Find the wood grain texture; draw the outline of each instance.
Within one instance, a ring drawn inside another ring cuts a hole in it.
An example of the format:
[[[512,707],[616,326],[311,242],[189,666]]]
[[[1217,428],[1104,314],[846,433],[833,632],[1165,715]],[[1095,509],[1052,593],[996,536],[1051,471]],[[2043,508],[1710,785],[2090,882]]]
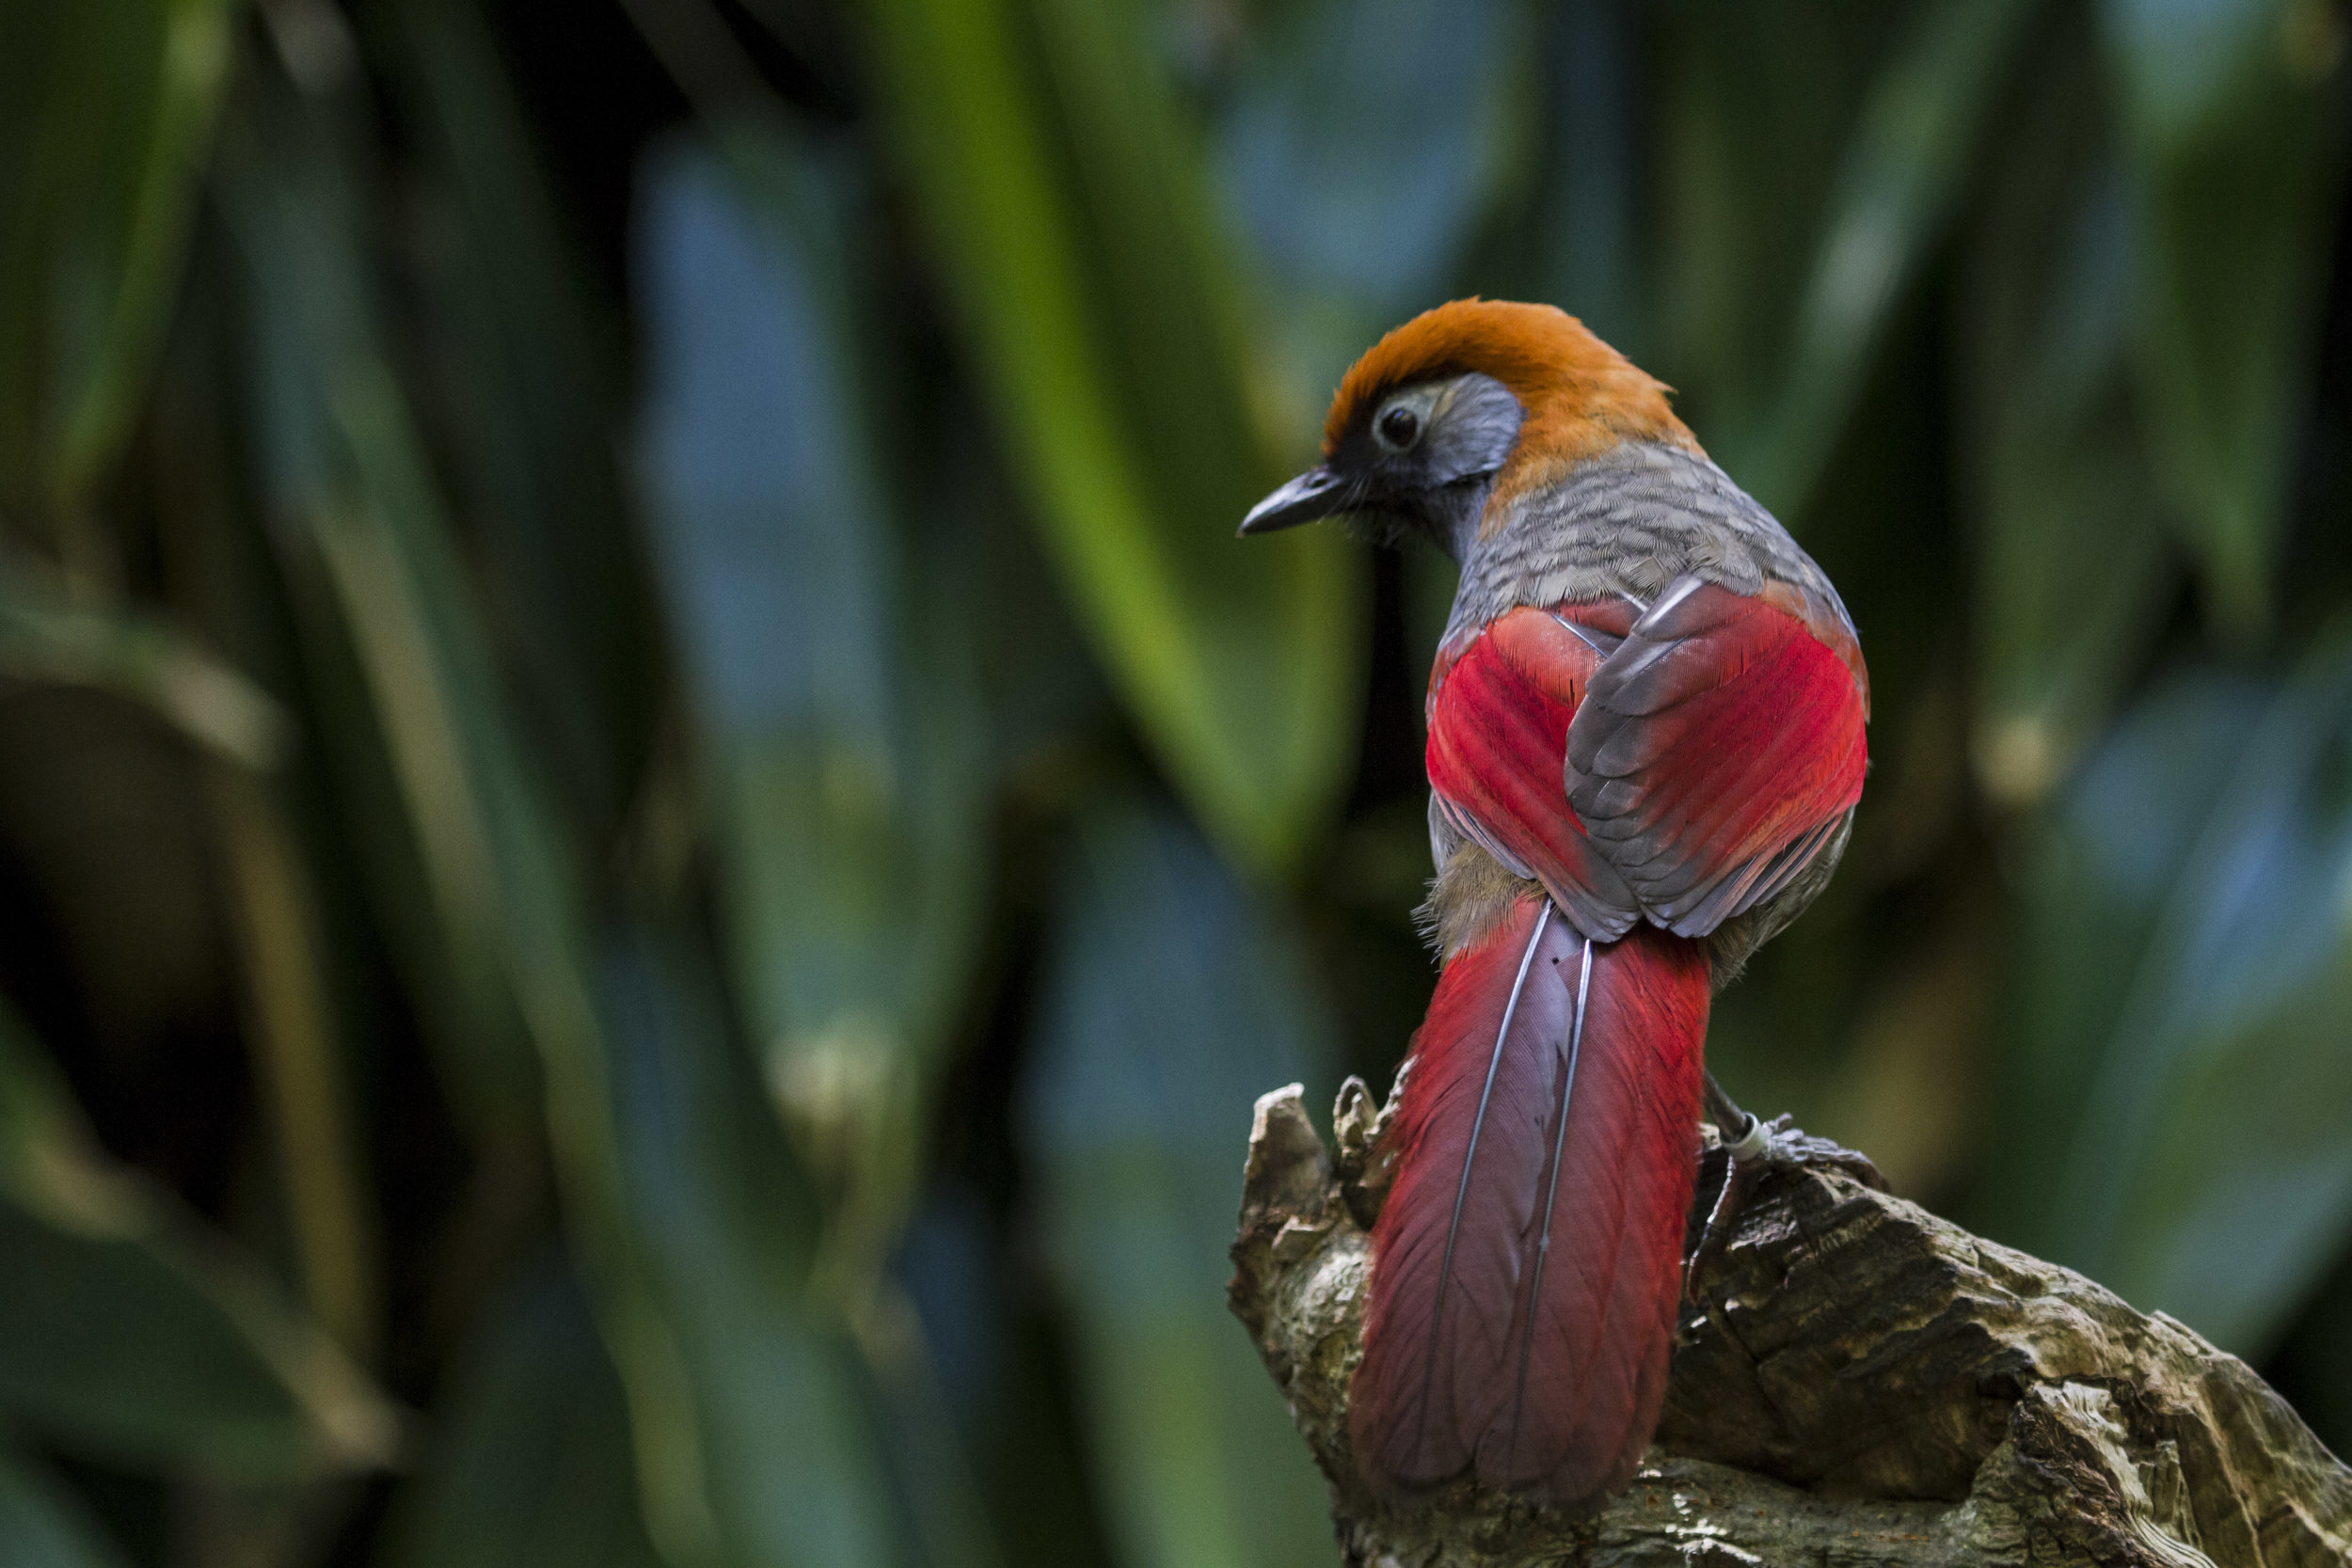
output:
[[[1407,1507],[1382,1503],[1356,1477],[1344,1395],[1359,1356],[1369,1236],[1391,1177],[1371,1097],[1353,1080],[1340,1097],[1336,1158],[1312,1129],[1295,1086],[1262,1098],[1251,1135],[1231,1298],[1328,1481],[1342,1558],[1353,1568],[1616,1568],[1768,1564],[2007,1565],[2302,1568],[2352,1561],[2352,1475],[2248,1367],[2163,1315],[2145,1316],[2082,1276],[1968,1234],[1913,1205],[1822,1172],[1796,1168],[1769,1175],[1685,1315],[1660,1434],[1629,1488],[1584,1513],[1549,1510],[1464,1480]]]

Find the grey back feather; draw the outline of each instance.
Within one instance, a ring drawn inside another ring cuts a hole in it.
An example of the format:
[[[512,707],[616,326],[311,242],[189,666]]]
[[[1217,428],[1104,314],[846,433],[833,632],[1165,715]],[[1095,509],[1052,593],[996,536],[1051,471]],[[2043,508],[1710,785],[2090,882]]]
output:
[[[1828,578],[1776,520],[1706,457],[1661,444],[1629,441],[1577,466],[1564,481],[1500,502],[1506,509],[1497,525],[1467,549],[1447,635],[1482,625],[1513,608],[1626,597],[1645,605],[1676,578],[1689,573],[1739,594],[1753,594],[1775,579],[1795,586],[1831,607],[1851,630],[1851,622]]]

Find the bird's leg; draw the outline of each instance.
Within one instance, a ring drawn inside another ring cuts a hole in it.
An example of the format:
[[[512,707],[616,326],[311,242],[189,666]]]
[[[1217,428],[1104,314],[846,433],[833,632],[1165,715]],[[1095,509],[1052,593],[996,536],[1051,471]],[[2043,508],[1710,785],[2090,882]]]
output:
[[[1767,1122],[1739,1108],[1708,1071],[1704,1077],[1706,1117],[1717,1128],[1725,1167],[1685,1262],[1684,1290],[1689,1298],[1698,1278],[1726,1246],[1734,1223],[1766,1172],[1775,1166],[1805,1166],[1834,1170],[1877,1190],[1887,1191],[1886,1182],[1865,1154],[1799,1131],[1787,1114]]]

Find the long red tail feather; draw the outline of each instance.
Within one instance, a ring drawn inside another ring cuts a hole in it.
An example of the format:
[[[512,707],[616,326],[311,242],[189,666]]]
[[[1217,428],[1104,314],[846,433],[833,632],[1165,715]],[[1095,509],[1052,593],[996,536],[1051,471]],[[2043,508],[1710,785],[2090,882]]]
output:
[[[1540,895],[1532,895],[1490,935],[1449,960],[1416,1041],[1397,1124],[1403,1163],[1376,1226],[1364,1355],[1351,1389],[1351,1433],[1359,1468],[1375,1490],[1398,1497],[1472,1472],[1487,1483],[1572,1502],[1625,1484],[1654,1430],[1663,1395],[1679,1280],[1679,1256],[1694,1175],[1708,974],[1700,944],[1644,927],[1613,944],[1587,944]]]

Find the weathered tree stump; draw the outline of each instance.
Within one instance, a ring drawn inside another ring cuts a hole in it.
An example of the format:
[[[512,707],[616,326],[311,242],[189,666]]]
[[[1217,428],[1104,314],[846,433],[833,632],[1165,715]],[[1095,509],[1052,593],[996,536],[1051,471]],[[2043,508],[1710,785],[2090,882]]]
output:
[[[1261,1098],[1251,1132],[1231,1297],[1326,1477],[1343,1559],[1364,1568],[1508,1568],[1567,1565],[2137,1564],[2246,1568],[2352,1563],[2352,1475],[2249,1368],[2165,1315],[2145,1316],[2082,1276],[1966,1233],[1917,1207],[1829,1172],[1798,1167],[1769,1173],[1687,1308],[1661,1432],[1633,1486],[1582,1515],[1542,1509],[1463,1481],[1408,1509],[1383,1506],[1358,1481],[1346,1434],[1345,1390],[1359,1357],[1368,1242],[1388,1177],[1371,1159],[1378,1119],[1359,1081],[1341,1093],[1336,1161],[1311,1127],[1296,1085]]]

